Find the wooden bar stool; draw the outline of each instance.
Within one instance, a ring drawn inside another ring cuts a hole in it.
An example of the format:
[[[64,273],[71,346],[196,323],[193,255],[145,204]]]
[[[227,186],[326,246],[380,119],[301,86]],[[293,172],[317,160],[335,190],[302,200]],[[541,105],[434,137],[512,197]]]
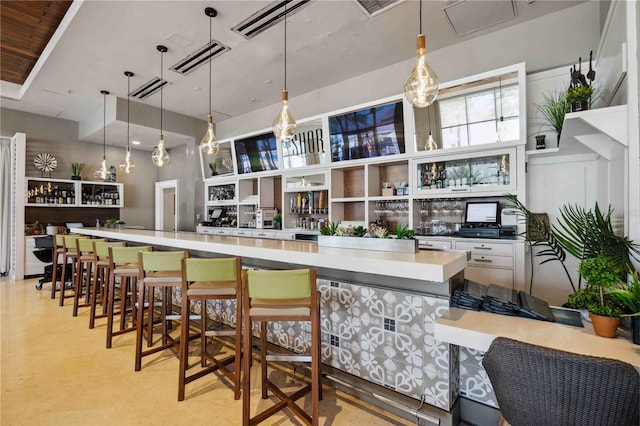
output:
[[[136,288],[139,278],[138,253],[151,251],[153,247],[149,246],[117,247],[112,246],[108,247],[110,267],[109,282],[107,292],[107,324],[106,347],[111,349],[113,337],[125,333],[135,331],[136,312],[135,302]],[[120,282],[119,311],[115,312],[115,302],[116,278],[119,278]],[[113,330],[114,315],[120,315],[120,326],[118,330]],[[127,327],[127,313],[132,312],[132,325]]]
[[[316,287],[316,269],[276,271],[256,270],[243,271],[243,353],[243,426],[258,424],[277,412],[287,407],[307,425],[317,425],[319,420],[319,401],[322,397],[321,378],[320,310]],[[266,324],[270,321],[303,321],[311,323],[311,338],[309,354],[281,354],[267,355]],[[288,360],[292,361],[311,362],[311,379],[308,385],[288,396],[267,377],[267,364],[269,360],[276,361]],[[262,384],[262,398],[266,400],[268,389],[281,400],[275,404],[251,418],[250,403],[250,375],[252,332],[252,321],[260,322],[260,353]],[[311,391],[311,416],[294,402]]]
[[[93,251],[95,242],[103,242],[107,239],[95,239],[79,238],[75,240],[76,242],[76,252],[78,253],[77,266],[78,267],[75,275],[74,288],[74,295],[73,317],[77,316],[79,307],[89,307],[92,287],[92,278],[95,267],[95,259]],[[80,304],[80,298],[84,294],[84,303]]]
[[[56,234],[54,237],[53,258],[53,262],[51,295],[51,299],[55,299],[56,295],[57,287],[57,282],[58,278],[57,270],[59,265],[63,265],[65,264],[58,261],[63,259],[64,253],[64,244],[63,240],[64,236],[63,234]],[[63,285],[64,283],[60,284]]]
[[[187,376],[188,363],[189,327],[189,321],[181,320],[179,381],[178,400],[183,401],[185,397],[185,385],[214,371],[219,370],[233,383],[235,400],[239,399],[240,395],[241,350],[242,344],[241,338],[242,320],[242,285],[241,280],[242,262],[240,258],[223,258],[219,259],[182,259],[182,303],[181,318],[190,318],[190,307],[191,301],[200,301],[201,305],[200,310],[201,325],[200,329],[201,351],[201,366],[206,368]],[[235,330],[207,330],[207,300],[232,299],[236,301],[236,321]],[[207,352],[206,336],[234,336],[234,353],[222,359],[217,359],[212,353]],[[228,367],[233,362],[233,371]],[[207,360],[211,363],[207,367]]]
[[[95,319],[107,317],[108,285],[110,273],[109,247],[126,247],[126,242],[95,242],[98,240],[93,240],[94,249],[93,247],[94,262],[93,287],[91,293],[89,328],[92,329],[95,327]],[[102,306],[102,313],[98,314],[96,313],[98,303]],[[100,297],[98,300],[98,294]]]
[[[63,243],[63,248],[62,269],[59,302],[59,306],[64,306],[64,299],[74,297],[73,295],[65,295],[65,288],[66,290],[65,282],[69,273],[70,282],[75,283],[75,275],[78,269],[78,263],[79,255],[76,242],[77,239],[88,239],[88,236],[78,235],[66,235],[62,237]]]
[[[181,319],[180,315],[169,315],[172,311],[172,299],[171,290],[175,287],[182,287],[182,260],[189,257],[189,252],[185,251],[149,252],[140,252],[138,256],[139,274],[141,281],[141,287],[138,293],[138,306],[136,326],[137,330],[136,342],[135,371],[141,371],[142,357],[170,348],[177,347],[177,342],[169,334],[168,322]],[[160,290],[161,304],[160,322],[161,326],[161,345],[153,347],[154,304],[155,291],[156,287]],[[148,345],[149,349],[143,351],[142,346],[144,322],[144,311],[146,306],[147,313]],[[145,307],[144,300],[145,293],[148,297],[148,303]]]

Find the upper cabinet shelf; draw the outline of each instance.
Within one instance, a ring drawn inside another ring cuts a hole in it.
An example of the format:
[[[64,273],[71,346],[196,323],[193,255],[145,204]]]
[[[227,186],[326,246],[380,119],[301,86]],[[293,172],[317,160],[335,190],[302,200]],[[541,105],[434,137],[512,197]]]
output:
[[[595,153],[609,160],[613,159],[617,153],[628,146],[627,129],[627,105],[621,105],[566,114],[558,149],[529,151],[528,155],[538,157]]]

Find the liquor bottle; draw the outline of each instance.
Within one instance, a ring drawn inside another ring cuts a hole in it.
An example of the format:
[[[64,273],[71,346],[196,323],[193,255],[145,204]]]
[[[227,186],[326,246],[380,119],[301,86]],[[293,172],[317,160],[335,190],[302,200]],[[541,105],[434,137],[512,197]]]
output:
[[[71,193],[71,199],[70,204],[75,204],[76,200],[75,202],[75,192],[72,188]]]

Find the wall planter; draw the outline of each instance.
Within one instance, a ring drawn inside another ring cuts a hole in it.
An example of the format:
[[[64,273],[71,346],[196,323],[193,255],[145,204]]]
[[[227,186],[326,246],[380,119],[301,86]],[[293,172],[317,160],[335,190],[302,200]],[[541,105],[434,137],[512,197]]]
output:
[[[320,235],[318,238],[318,246],[323,247],[345,248],[349,249],[366,250],[383,251],[403,253],[416,253],[418,250],[418,241],[414,239],[375,238],[355,237],[331,236]]]

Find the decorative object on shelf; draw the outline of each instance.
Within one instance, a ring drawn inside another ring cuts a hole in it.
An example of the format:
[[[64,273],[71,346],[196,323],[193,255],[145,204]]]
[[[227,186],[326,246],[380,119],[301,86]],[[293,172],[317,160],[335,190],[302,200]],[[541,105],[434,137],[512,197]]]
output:
[[[51,179],[51,172],[56,169],[57,165],[57,161],[55,157],[48,153],[39,153],[34,158],[34,164],[37,169],[41,171],[43,178],[45,172],[49,172],[49,176]]]
[[[537,135],[535,136],[536,144],[536,148],[537,150],[544,149],[546,148],[546,144],[545,139],[546,139],[546,135],[542,134],[543,135]]]
[[[211,171],[211,176],[215,176],[218,174],[217,171],[217,166],[215,162],[210,162],[212,163],[208,163],[208,165]]]
[[[557,135],[557,142],[559,147],[560,138],[565,116],[570,110],[566,97],[566,93],[563,91],[558,91],[545,94],[543,98],[543,103],[537,105],[537,111],[546,122],[543,127],[555,132]]]
[[[431,124],[430,115],[430,111],[431,107],[427,107],[427,113],[428,117],[429,127],[428,137],[424,148],[426,152],[427,151],[430,151],[437,150],[438,146],[434,139],[432,135]]]
[[[423,108],[429,106],[435,101],[438,94],[439,86],[439,80],[435,72],[431,69],[426,60],[426,45],[425,36],[422,31],[422,0],[419,1],[419,34],[417,37],[417,63],[406,80],[404,86],[404,94],[408,101],[415,107]]]
[[[109,173],[108,180],[110,182],[116,182],[116,170],[115,166],[111,165],[109,169]]]
[[[295,131],[297,126],[295,120],[289,111],[288,106],[288,94],[286,82],[287,72],[287,5],[285,1],[284,22],[284,89],[282,92],[282,104],[281,109],[273,124],[272,129],[275,137],[277,141],[284,144],[290,142],[294,136]]]
[[[161,55],[160,79],[162,83],[160,87],[160,136],[158,145],[154,149],[152,153],[152,160],[155,165],[159,167],[162,167],[166,165],[170,162],[170,156],[164,146],[163,127],[163,88],[164,84],[163,73],[163,59],[164,55],[168,50],[166,46],[158,45],[157,48]]]
[[[101,163],[101,167],[94,173],[94,177],[104,181],[108,179],[109,175],[109,171],[106,164],[106,97],[110,92],[103,90],[100,92],[103,96],[103,158]]]
[[[226,173],[230,173],[233,172],[233,161],[232,157],[228,155],[223,158],[221,164],[222,162],[223,167],[225,167],[226,171]]]
[[[276,214],[273,218],[274,228],[278,230],[282,228],[282,217],[280,214]]]
[[[73,175],[71,177],[72,180],[81,180],[81,173],[85,165],[84,163],[73,162],[71,166],[72,166],[72,171]]]
[[[590,109],[591,105],[592,97],[594,93],[594,88],[592,84],[596,74],[592,67],[592,51],[590,52],[589,69],[586,77],[581,71],[581,57],[579,57],[578,65],[573,65],[570,71],[570,84],[566,96],[572,113],[573,112],[581,111]],[[587,84],[587,78],[589,81]]]
[[[135,162],[131,159],[130,142],[130,91],[130,80],[134,73],[129,71],[125,71],[124,74],[127,78],[127,144],[126,155],[124,159],[119,166],[120,170],[128,174],[132,173],[135,167]]]
[[[610,290],[621,282],[622,271],[611,258],[602,255],[597,256],[585,259],[581,262],[579,269],[580,276],[586,280],[588,286],[597,288],[598,292],[598,302],[589,304],[587,308],[595,330],[597,335],[610,338],[615,337],[617,328],[623,313],[623,306],[621,301],[610,293]]]
[[[210,55],[208,60],[209,64],[209,105],[208,126],[205,134],[200,143],[200,148],[206,155],[216,155],[219,150],[219,144],[215,135],[213,127],[212,108],[212,74],[211,67],[212,55]],[[205,8],[205,13],[209,18],[209,46],[211,46],[213,42],[212,35],[212,19],[217,16],[217,11],[211,7]]]

